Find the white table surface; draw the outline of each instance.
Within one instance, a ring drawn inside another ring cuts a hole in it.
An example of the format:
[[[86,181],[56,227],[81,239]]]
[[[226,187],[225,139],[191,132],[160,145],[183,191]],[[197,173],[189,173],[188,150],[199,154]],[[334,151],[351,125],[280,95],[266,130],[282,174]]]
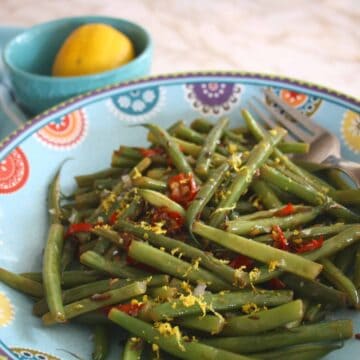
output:
[[[239,70],[269,73],[288,76],[313,82],[336,89],[356,97],[360,97],[360,0],[237,0],[129,0],[0,0],[0,25],[28,26],[60,17],[90,14],[107,15],[128,18],[141,24],[148,29],[153,36],[155,47],[153,74],[195,70]]]

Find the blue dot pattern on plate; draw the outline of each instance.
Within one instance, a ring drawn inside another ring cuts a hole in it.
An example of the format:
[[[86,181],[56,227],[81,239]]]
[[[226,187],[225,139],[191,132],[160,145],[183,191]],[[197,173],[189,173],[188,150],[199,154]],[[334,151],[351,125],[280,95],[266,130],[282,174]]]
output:
[[[165,89],[160,87],[147,87],[147,88],[126,92],[116,96],[111,97],[111,99],[108,103],[110,109],[119,119],[129,121],[144,121],[149,119],[158,113],[164,103],[165,95]]]

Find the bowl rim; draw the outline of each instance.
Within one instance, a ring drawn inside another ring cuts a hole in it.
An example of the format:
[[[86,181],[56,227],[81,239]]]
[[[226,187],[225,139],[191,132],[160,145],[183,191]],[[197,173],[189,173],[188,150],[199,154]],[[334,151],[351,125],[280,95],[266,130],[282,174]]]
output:
[[[138,79],[115,83],[97,88],[73,97],[57,104],[29,119],[26,122],[4,138],[0,140],[0,161],[28,136],[28,131],[36,126],[46,119],[50,119],[56,115],[58,116],[63,113],[79,106],[85,105],[94,98],[100,99],[112,92],[140,86],[141,87],[151,86],[155,84],[158,86],[188,82],[219,81],[219,79],[231,82],[237,80],[247,83],[262,85],[272,83],[284,86],[290,89],[300,90],[307,94],[316,93],[329,101],[347,106],[349,110],[360,112],[360,99],[329,87],[321,85],[310,81],[306,81],[283,75],[256,72],[238,71],[204,70],[205,71],[183,72],[177,72],[154,75],[143,77]]]
[[[128,71],[132,68],[137,66],[140,63],[150,57],[153,47],[153,41],[149,32],[143,27],[137,23],[126,19],[108,16],[88,15],[90,16],[85,16],[65,17],[34,25],[14,37],[7,42],[2,51],[2,59],[5,66],[8,70],[24,77],[38,81],[47,82],[52,82],[57,81],[63,83],[70,83],[74,81],[79,81],[98,80],[109,76],[114,75],[120,71]],[[129,25],[140,30],[145,36],[146,40],[146,44],[141,53],[132,60],[126,64],[116,68],[98,73],[86,75],[63,77],[37,74],[26,71],[14,65],[9,58],[9,52],[12,46],[22,37],[30,33],[51,25],[66,23],[73,20],[81,20],[93,22],[104,20],[112,20],[119,21],[124,24]]]

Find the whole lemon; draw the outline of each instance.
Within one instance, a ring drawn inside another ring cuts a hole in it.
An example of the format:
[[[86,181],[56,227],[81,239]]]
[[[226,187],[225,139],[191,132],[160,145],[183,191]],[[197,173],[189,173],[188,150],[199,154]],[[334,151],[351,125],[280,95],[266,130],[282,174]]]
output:
[[[93,23],[80,26],[69,35],[56,55],[52,70],[53,76],[77,76],[97,73],[113,69],[129,62],[135,57],[135,52],[134,47],[130,39],[124,34],[113,27],[105,24],[97,23]]]

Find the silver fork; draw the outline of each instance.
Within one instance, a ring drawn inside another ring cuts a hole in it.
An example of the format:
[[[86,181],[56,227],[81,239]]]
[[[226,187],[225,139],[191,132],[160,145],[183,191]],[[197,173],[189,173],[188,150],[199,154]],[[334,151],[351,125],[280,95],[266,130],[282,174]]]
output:
[[[320,163],[331,168],[337,168],[345,173],[354,180],[357,186],[360,186],[360,164],[341,158],[340,143],[337,137],[324,128],[314,122],[308,117],[285,103],[279,98],[269,89],[265,89],[263,93],[288,116],[285,116],[273,107],[268,104],[257,97],[254,97],[257,103],[262,105],[272,116],[270,116],[259,107],[250,101],[249,106],[259,117],[265,123],[272,128],[278,123],[285,127],[289,132],[287,140],[299,140],[310,144],[310,151],[306,154],[301,156],[301,160]],[[288,117],[291,117],[291,121]]]

